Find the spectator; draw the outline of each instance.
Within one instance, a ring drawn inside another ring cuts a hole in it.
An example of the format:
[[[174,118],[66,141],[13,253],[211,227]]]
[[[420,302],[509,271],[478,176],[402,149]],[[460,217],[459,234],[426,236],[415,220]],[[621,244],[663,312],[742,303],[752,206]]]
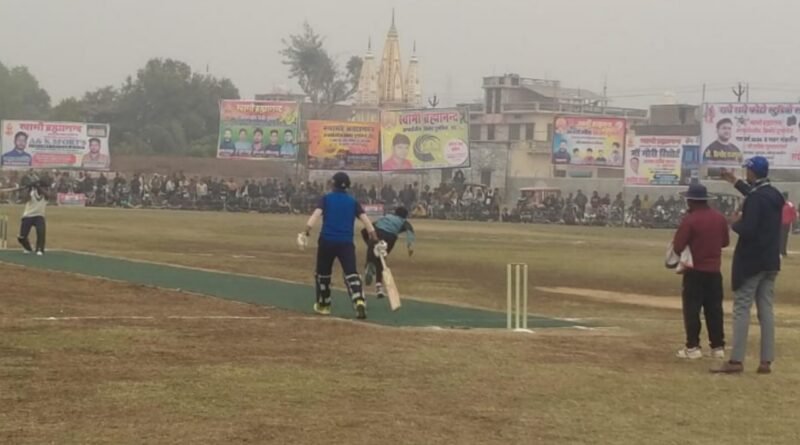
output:
[[[789,199],[789,194],[785,192],[783,195],[785,202],[782,212],[782,226],[781,249],[781,255],[784,257],[788,256],[788,246],[789,236],[792,232],[793,225],[794,225],[798,218],[797,210],[794,204]]]

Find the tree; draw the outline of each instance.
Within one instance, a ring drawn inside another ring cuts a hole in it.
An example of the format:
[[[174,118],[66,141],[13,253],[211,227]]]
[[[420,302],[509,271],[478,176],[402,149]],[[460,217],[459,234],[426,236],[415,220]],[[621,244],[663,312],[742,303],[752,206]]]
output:
[[[50,98],[47,92],[39,86],[38,80],[24,66],[8,68],[0,62],[0,119],[46,119],[50,110]]]
[[[313,104],[323,104],[332,105],[349,99],[356,92],[363,60],[359,57],[351,57],[345,67],[345,71],[341,70],[336,62],[323,47],[324,39],[313,30],[309,23],[305,21],[302,34],[292,35],[283,40],[284,48],[279,52],[284,58],[283,63],[289,67],[290,77],[296,79],[300,87]]]
[[[170,59],[152,59],[133,76],[129,76],[119,89],[109,86],[85,93],[81,99],[69,98],[58,104],[51,113],[52,119],[111,124],[111,145],[115,152],[149,153],[178,153],[207,155],[214,154],[219,122],[218,104],[221,99],[239,99],[239,91],[230,80],[196,73],[185,63]]]

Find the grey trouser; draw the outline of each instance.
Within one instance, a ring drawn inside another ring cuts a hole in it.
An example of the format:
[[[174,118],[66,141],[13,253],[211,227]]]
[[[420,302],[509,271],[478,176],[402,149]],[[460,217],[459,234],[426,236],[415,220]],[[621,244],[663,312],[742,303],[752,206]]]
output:
[[[732,361],[743,362],[745,358],[750,320],[751,305],[756,301],[757,313],[761,331],[761,339],[760,356],[762,362],[774,362],[775,348],[775,328],[773,307],[774,289],[777,272],[761,272],[745,281],[739,289],[734,292],[733,323],[733,348],[730,359]]]

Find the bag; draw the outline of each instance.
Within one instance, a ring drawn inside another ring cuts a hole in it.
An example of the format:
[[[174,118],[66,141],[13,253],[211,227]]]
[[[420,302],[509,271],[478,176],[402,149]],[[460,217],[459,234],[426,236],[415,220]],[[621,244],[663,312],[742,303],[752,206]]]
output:
[[[665,257],[665,267],[669,269],[675,269],[676,274],[681,274],[688,270],[693,268],[693,259],[691,251],[688,245],[683,251],[680,256],[675,253],[673,243],[670,242],[667,249]]]

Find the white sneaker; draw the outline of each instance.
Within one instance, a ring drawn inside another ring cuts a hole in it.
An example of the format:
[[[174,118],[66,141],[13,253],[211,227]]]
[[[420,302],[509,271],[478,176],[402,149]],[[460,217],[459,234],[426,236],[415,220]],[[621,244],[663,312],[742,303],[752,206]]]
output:
[[[724,359],[725,357],[725,351],[724,347],[722,348],[716,348],[711,351],[711,358],[716,359]]]
[[[703,356],[701,348],[698,347],[694,348],[682,348],[677,352],[676,357],[683,359],[695,360],[696,359],[701,359]]]
[[[44,252],[42,251],[37,251],[36,254],[38,256],[43,256],[44,254]]]
[[[25,255],[29,254],[33,253],[33,252],[29,250],[23,249],[23,254],[27,254]]]

